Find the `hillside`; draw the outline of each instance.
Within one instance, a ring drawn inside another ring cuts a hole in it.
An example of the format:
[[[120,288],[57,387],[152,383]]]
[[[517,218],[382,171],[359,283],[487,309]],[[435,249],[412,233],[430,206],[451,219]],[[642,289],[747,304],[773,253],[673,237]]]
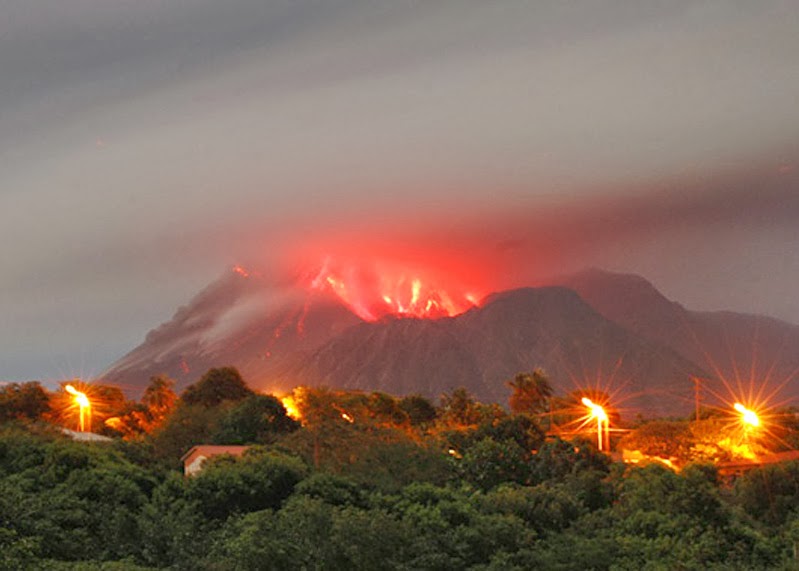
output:
[[[755,398],[764,386],[762,397],[776,391],[771,404],[785,403],[799,394],[799,383],[795,375],[799,368],[799,327],[770,317],[725,311],[708,312],[692,311],[666,298],[650,283],[639,276],[591,269],[555,281],[573,289],[606,318],[647,339],[669,347],[706,371],[711,378],[707,383],[708,396],[730,400],[730,388],[739,393],[736,398]]]
[[[572,290],[563,287],[527,288],[491,294],[479,306],[453,318],[425,319],[387,317],[375,322],[365,322],[325,292],[273,288],[264,278],[229,273],[203,291],[168,322],[148,334],[144,342],[111,367],[102,378],[118,384],[131,391],[140,390],[153,374],[164,372],[186,386],[211,366],[236,365],[250,384],[265,391],[285,391],[302,384],[385,391],[397,394],[419,393],[434,398],[446,391],[463,385],[482,400],[506,403],[508,390],[504,383],[517,372],[543,366],[560,394],[580,388],[601,388],[613,394],[623,408],[648,414],[677,414],[691,409],[691,375],[707,376],[707,372],[665,344],[637,333],[601,315]]]

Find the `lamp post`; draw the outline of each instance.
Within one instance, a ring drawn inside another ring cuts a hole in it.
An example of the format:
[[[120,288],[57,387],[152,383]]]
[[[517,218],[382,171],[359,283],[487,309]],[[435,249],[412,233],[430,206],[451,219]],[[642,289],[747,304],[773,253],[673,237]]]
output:
[[[66,391],[73,396],[79,408],[79,420],[78,427],[80,432],[87,432],[87,417],[88,419],[88,430],[91,431],[91,404],[86,394],[77,390],[71,385],[68,384],[64,387]]]
[[[752,410],[747,408],[740,403],[735,403],[733,407],[736,411],[740,413],[742,422],[746,425],[745,428],[749,429],[749,427],[755,427],[755,428],[760,426],[760,421],[758,415]]]
[[[609,448],[609,420],[607,415],[602,406],[595,404],[588,397],[583,397],[581,400],[582,404],[589,408],[592,417],[597,419],[597,438],[599,451],[603,451],[604,449],[605,434],[602,427],[604,421],[605,426],[605,431],[607,434],[608,446]]]

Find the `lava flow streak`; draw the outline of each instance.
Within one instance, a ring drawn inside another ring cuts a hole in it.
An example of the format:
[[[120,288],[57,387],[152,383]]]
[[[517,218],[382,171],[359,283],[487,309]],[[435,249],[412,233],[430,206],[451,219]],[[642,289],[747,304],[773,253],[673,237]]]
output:
[[[355,313],[365,321],[374,321],[388,315],[432,319],[458,315],[477,305],[478,298],[476,294],[467,291],[461,286],[430,271],[387,263],[374,263],[343,264],[328,258],[310,284],[313,289],[332,292]]]

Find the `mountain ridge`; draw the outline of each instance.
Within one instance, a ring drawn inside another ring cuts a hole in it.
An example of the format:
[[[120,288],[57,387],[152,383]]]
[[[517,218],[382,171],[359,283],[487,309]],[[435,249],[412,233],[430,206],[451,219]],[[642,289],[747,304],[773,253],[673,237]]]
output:
[[[657,415],[685,414],[693,408],[693,377],[706,378],[708,397],[721,397],[725,386],[718,378],[727,370],[716,363],[724,348],[717,341],[720,329],[731,325],[739,337],[759,317],[729,312],[692,312],[662,295],[649,281],[633,274],[616,274],[594,269],[539,287],[524,287],[488,294],[479,305],[457,316],[434,319],[387,317],[370,323],[361,319],[329,292],[274,288],[267,280],[230,273],[215,281],[177,311],[171,320],[150,331],[144,342],[111,366],[102,379],[141,391],[151,375],[163,372],[177,379],[180,388],[195,380],[211,366],[236,365],[250,384],[260,390],[282,392],[302,384],[404,394],[419,393],[432,398],[462,385],[482,401],[506,403],[509,390],[504,383],[518,372],[543,366],[559,394],[580,388],[602,388],[614,394],[629,411]],[[799,327],[765,319],[768,340],[780,335],[799,335]],[[710,351],[696,348],[696,340],[713,344]],[[743,342],[736,337],[733,346],[740,348]],[[699,359],[712,354],[716,359]]]
[[[768,385],[766,392],[778,391],[782,384],[786,402],[799,396],[796,373],[799,369],[799,326],[773,317],[726,310],[708,311],[690,310],[666,298],[649,282],[639,276],[620,274],[592,269],[557,280],[572,288],[605,317],[646,338],[670,347],[708,372],[706,387],[717,399],[728,400],[734,398],[756,400],[761,386]],[[637,295],[623,295],[635,288],[649,290]],[[610,283],[624,282],[624,288],[612,287]],[[640,299],[649,298],[647,305],[640,308]],[[618,303],[618,298],[625,298],[625,304]],[[607,292],[615,292],[616,300]]]

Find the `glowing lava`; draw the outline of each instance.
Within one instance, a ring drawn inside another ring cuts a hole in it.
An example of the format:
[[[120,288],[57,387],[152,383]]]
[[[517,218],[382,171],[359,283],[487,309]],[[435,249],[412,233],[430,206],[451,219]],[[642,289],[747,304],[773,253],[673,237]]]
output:
[[[251,277],[250,276],[250,272],[246,269],[243,267],[239,265],[235,265],[232,267],[232,271],[236,273],[245,278]]]
[[[458,315],[477,305],[477,295],[467,291],[461,286],[430,271],[405,267],[398,264],[376,263],[350,265],[333,262],[329,257],[309,285],[314,290],[332,292],[356,314],[366,321],[375,321],[387,315],[433,319]]]

